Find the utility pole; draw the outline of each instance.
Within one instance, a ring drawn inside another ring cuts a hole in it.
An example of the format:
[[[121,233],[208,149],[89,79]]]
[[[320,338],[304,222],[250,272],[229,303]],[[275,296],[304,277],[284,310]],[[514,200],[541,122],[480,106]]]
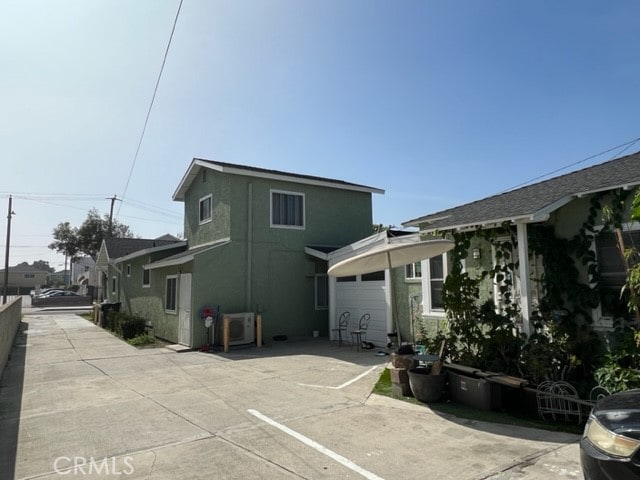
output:
[[[118,200],[116,195],[112,196],[114,197],[106,198],[111,201],[109,218],[108,227],[108,233],[107,237],[110,238],[112,237],[113,216],[114,205],[116,200]]]
[[[8,204],[7,227],[6,243],[5,256],[4,279],[3,304],[7,304],[7,298],[9,266],[10,239],[11,220],[13,215],[16,213],[12,211],[12,197],[10,194]]]

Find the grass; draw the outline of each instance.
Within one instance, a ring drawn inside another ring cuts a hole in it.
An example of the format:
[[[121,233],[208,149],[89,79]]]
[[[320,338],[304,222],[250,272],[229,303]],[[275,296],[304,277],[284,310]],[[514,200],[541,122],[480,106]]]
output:
[[[147,334],[143,334],[132,338],[126,341],[131,345],[136,346],[143,346],[153,344],[155,344],[156,340],[154,336],[152,335]]]
[[[583,430],[583,425],[562,422],[548,423],[537,417],[518,415],[506,412],[498,411],[487,411],[476,409],[447,400],[443,401],[426,404],[419,401],[413,397],[397,396],[393,395],[390,373],[388,369],[385,369],[373,389],[373,393],[398,399],[413,404],[427,407],[434,411],[444,414],[471,420],[547,430],[551,431],[581,434]]]

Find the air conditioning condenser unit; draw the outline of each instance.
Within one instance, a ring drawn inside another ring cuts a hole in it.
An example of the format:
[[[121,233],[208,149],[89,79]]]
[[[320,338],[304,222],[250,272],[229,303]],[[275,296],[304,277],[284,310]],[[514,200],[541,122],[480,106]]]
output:
[[[224,315],[222,318],[228,317],[229,321],[229,346],[248,344],[255,342],[255,317],[253,312],[244,312],[242,313],[235,313]],[[218,338],[222,343],[222,332],[224,321],[218,323],[221,327]]]

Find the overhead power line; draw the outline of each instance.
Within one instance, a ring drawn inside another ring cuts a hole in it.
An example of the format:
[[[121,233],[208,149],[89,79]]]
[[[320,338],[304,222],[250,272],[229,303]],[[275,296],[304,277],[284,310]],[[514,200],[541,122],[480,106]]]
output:
[[[153,92],[151,100],[144,122],[142,131],[138,143],[124,189],[122,195],[122,199],[125,199],[128,187],[133,174],[140,150],[145,134],[151,113],[162,76],[176,27],[183,1],[184,0],[180,0],[169,39],[165,51],[163,59]],[[120,204],[117,211],[116,218],[118,215],[122,204]]]
[[[502,193],[527,185],[533,182],[550,176],[554,174],[591,160],[600,156],[622,148],[622,149],[611,156],[609,160],[611,160],[620,156],[635,144],[640,141],[640,137],[637,138],[595,154],[589,156],[581,160],[569,164],[560,168],[539,176],[535,177],[510,188],[503,191]]]

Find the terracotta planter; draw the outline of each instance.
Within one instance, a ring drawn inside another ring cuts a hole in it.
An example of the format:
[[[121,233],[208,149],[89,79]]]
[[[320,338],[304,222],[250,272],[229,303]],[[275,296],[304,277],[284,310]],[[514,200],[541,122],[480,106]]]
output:
[[[410,387],[413,394],[416,399],[422,402],[436,402],[441,399],[445,385],[446,373],[442,373],[435,375],[430,374],[430,370],[426,368],[413,368],[408,371]]]
[[[392,366],[396,368],[400,368],[409,369],[414,367],[414,361],[413,354],[398,354],[394,352],[391,355],[391,360]]]

